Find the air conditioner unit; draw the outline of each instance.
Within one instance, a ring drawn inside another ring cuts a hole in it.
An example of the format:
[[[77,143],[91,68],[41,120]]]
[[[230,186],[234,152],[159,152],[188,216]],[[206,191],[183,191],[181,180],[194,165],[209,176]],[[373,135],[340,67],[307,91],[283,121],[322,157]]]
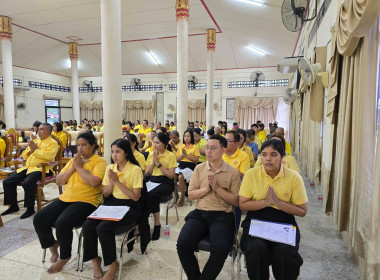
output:
[[[297,71],[298,69],[298,63],[301,58],[304,58],[301,56],[297,57],[286,57],[278,62],[277,69],[278,72],[283,73],[292,73]]]

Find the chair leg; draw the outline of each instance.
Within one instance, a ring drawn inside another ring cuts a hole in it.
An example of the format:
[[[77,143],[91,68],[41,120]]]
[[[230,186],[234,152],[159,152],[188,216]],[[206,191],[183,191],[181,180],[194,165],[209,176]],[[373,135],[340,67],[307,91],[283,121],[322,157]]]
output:
[[[180,265],[180,272],[179,270],[180,278],[178,279],[182,280],[183,278],[183,268],[181,264]]]
[[[237,279],[240,280],[241,265],[240,260],[241,262],[241,256],[242,254],[240,250],[239,250],[237,254],[237,261],[236,259],[237,263]]]
[[[80,263],[81,265],[81,271],[83,271],[83,263],[82,246],[83,232],[82,229],[79,235],[78,243],[77,256],[77,264],[76,271],[78,271],[80,267]],[[76,231],[78,230],[76,229],[75,229]]]
[[[41,189],[38,185],[37,188],[37,211],[40,211],[42,209],[42,205],[41,200],[42,200],[42,196],[41,191],[42,193],[42,187]]]
[[[43,249],[42,263],[46,262],[45,261],[46,255],[46,249]]]
[[[169,209],[170,199],[167,204],[166,213],[166,225],[168,225],[168,211]]]
[[[177,208],[177,204],[175,201],[175,205],[174,203],[176,212],[177,220],[178,222],[179,220],[178,209]]]

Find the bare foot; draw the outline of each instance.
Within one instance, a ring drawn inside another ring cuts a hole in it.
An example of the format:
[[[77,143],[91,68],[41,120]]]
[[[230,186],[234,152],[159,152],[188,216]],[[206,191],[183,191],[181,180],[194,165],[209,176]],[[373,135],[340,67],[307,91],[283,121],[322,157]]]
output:
[[[67,259],[59,259],[51,266],[50,267],[47,271],[50,275],[51,274],[61,271],[64,266],[70,259],[70,258]]]
[[[58,260],[59,256],[58,249],[59,245],[57,241],[54,245],[49,248],[52,255],[50,259],[50,263],[54,263]]]
[[[184,199],[180,199],[179,203],[178,201],[177,207],[183,207],[184,205]]]
[[[103,276],[103,271],[101,267],[101,257],[97,256],[99,257],[92,259],[92,261],[94,272],[94,280],[100,280]]]
[[[102,280],[114,280],[118,271],[119,267],[119,263],[116,261],[114,261],[110,266],[109,264],[109,269],[107,271],[101,279]]]

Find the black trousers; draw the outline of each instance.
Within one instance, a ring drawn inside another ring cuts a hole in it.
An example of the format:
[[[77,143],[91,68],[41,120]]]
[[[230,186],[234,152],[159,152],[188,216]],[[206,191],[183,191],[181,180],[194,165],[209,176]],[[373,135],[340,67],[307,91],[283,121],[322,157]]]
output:
[[[45,206],[45,207],[35,215],[33,222],[35,229],[42,247],[44,249],[48,248],[54,245],[56,241],[53,235],[52,227],[56,227],[56,235],[60,248],[60,259],[67,259],[71,257],[73,234],[73,229],[83,224],[87,218],[96,208],[94,205],[84,202],[64,202],[58,199]]]
[[[36,186],[37,183],[41,178],[42,173],[37,171],[38,172],[32,172],[27,175],[27,169],[26,169],[19,173],[15,172],[11,174],[8,178],[3,181],[4,195],[4,205],[17,205],[17,187],[20,182],[24,181],[22,186],[24,190],[24,207],[34,207],[35,204]]]
[[[241,250],[245,253],[247,265],[247,270],[249,279],[261,280],[265,280],[269,279],[269,266],[272,265],[273,274],[276,280],[294,280],[298,277],[303,260],[299,253],[300,232],[293,215],[288,214],[280,210],[271,207],[267,207],[260,210],[248,212],[246,218],[242,223],[243,233],[240,244],[241,246]],[[249,236],[249,229],[250,223],[252,218],[266,221],[270,221],[282,223],[293,224],[296,228],[296,246],[289,245],[265,240],[260,238]]]
[[[151,177],[147,177],[147,181],[151,181],[157,183],[161,183],[161,184],[149,192],[147,193],[148,203],[148,204],[150,208],[150,213],[156,213],[160,211],[159,204],[160,206],[160,201],[161,197],[166,196],[167,196],[173,193],[174,189],[174,180],[170,179],[165,176],[149,176]]]
[[[130,199],[117,199],[112,197],[112,204],[105,202],[106,205],[130,206],[130,209],[120,221],[114,221],[91,219],[87,219],[83,225],[82,230],[84,239],[83,243],[84,249],[83,261],[85,262],[98,257],[98,238],[101,245],[104,264],[106,267],[116,261],[116,243],[115,238],[116,230],[125,226],[132,225],[136,223],[140,213],[137,203],[133,203]]]
[[[232,247],[235,229],[234,214],[218,211],[205,211],[196,209],[189,213],[185,219],[186,222],[181,231],[177,241],[177,250],[180,261],[185,272],[189,280],[202,279],[209,280],[216,279],[222,269],[229,252]],[[198,244],[208,233],[211,247],[210,256],[202,272],[200,272],[199,265],[194,253]]]

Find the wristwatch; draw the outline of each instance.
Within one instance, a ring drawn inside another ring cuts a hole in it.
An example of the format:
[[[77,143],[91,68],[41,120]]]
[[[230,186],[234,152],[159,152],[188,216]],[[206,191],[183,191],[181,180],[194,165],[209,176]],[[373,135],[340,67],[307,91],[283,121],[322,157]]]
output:
[[[161,168],[162,166],[162,164],[160,162],[157,166],[156,164],[157,168]]]

